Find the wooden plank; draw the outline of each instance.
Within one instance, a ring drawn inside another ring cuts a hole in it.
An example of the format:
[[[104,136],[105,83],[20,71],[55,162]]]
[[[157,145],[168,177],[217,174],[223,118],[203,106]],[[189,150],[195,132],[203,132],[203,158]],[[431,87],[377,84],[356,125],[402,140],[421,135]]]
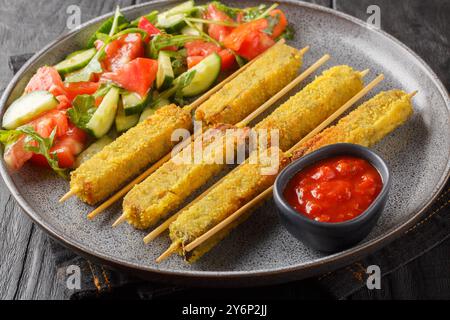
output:
[[[362,0],[358,1],[348,0],[334,0],[334,4],[336,9],[350,14],[366,21],[368,17],[367,10],[368,6],[373,5],[378,5],[381,10],[381,28],[386,31],[407,45],[422,57],[433,69],[448,88],[450,85],[450,57],[448,53],[448,49],[450,45],[449,41],[450,19],[448,19],[448,12],[450,12],[450,1],[430,0],[426,1],[420,0],[396,1],[386,0]]]

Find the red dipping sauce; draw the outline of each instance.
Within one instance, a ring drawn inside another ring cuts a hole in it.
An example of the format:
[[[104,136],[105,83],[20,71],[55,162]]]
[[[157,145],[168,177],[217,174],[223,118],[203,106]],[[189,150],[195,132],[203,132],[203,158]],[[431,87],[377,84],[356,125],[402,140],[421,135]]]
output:
[[[381,177],[378,171],[366,160],[351,156],[339,156],[323,160],[302,170],[294,176],[287,185],[284,191],[284,197],[291,206],[301,214],[311,219],[321,222],[335,223],[350,220],[358,216],[367,209],[379,194],[383,186]]]

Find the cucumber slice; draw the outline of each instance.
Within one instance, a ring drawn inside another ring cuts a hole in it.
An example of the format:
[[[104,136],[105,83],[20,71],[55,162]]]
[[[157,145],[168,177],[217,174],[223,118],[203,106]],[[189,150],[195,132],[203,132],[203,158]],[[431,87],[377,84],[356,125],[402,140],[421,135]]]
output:
[[[85,67],[94,56],[97,52],[95,48],[90,49],[86,50],[67,56],[66,59],[54,66],[59,73],[63,75]]]
[[[214,53],[202,60],[202,61],[188,71],[195,70],[195,74],[194,77],[189,85],[182,89],[182,94],[186,97],[190,97],[198,95],[204,92],[211,87],[211,86],[216,80],[220,72],[221,68],[221,59],[219,55]]]
[[[150,116],[155,113],[155,111],[161,108],[162,107],[170,104],[170,101],[167,99],[159,99],[158,103],[155,105],[151,107],[148,107],[145,109],[144,110],[140,116],[139,121],[140,122],[144,121],[146,119]]]
[[[18,127],[27,123],[43,113],[57,107],[59,103],[57,99],[50,93],[46,91],[35,91],[22,96],[13,102],[6,111],[3,118],[3,127],[6,129],[15,129]]]
[[[150,95],[151,94],[147,94],[143,99],[139,94],[132,92],[127,92],[122,94],[122,103],[125,115],[127,116],[135,114],[140,114],[144,108],[145,108],[148,103]]]
[[[139,114],[135,114],[127,116],[122,105],[119,105],[117,112],[117,114],[115,120],[115,124],[117,132],[121,132],[125,131],[134,126],[138,123],[140,117]]]
[[[103,100],[89,121],[86,126],[87,130],[95,137],[99,138],[105,135],[110,129],[114,121],[117,110],[119,98],[119,89],[114,87],[109,90],[109,91],[105,96]]]
[[[184,14],[185,13],[191,12],[194,8],[194,1],[191,1],[191,0],[182,3],[164,12],[163,12],[158,15],[158,23],[161,16],[162,17],[167,17],[182,13]]]
[[[177,14],[175,15],[158,18],[158,22],[157,27],[165,29],[167,33],[176,33],[186,26],[186,22],[184,21],[185,15],[186,14]]]
[[[157,25],[158,27],[166,29],[167,32],[170,33],[176,32],[182,29],[186,24],[184,18],[186,15],[194,10],[194,1],[188,1],[176,6],[169,10],[159,14],[157,18]]]
[[[101,151],[104,147],[113,141],[113,139],[106,135],[101,138],[93,143],[87,148],[77,156],[74,166],[75,168],[79,167],[82,163],[88,160],[97,153]]]
[[[168,53],[164,51],[160,51],[159,53],[158,60],[158,68],[156,80],[157,88],[163,90],[167,88],[172,84],[174,77],[171,61],[170,57]]]

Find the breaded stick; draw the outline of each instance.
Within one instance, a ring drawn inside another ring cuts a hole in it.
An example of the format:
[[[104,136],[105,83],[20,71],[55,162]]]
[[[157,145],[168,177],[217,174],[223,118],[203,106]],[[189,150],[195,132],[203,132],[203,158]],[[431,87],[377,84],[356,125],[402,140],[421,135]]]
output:
[[[340,120],[337,125],[328,128],[308,141],[294,152],[293,158],[294,160],[327,145],[338,143],[351,143],[369,147],[375,144],[381,140],[387,135],[408,120],[413,113],[413,108],[411,102],[411,96],[400,90],[391,90],[377,95]]]
[[[215,130],[209,130],[202,136],[198,137],[196,142],[192,143],[185,149],[168,161],[143,182],[135,186],[125,197],[123,203],[123,210],[128,223],[138,229],[143,229],[147,228],[166,216],[169,212],[177,207],[193,192],[199,188],[207,181],[227,166],[226,156],[234,153],[237,145],[244,143],[249,130],[245,128],[240,131],[232,131],[233,125],[221,125],[214,128],[221,135],[208,135]],[[199,160],[193,159],[199,155],[194,153],[196,143],[203,144],[203,155]]]
[[[351,143],[370,146],[378,142],[391,132],[406,122],[413,113],[413,108],[411,102],[411,96],[400,90],[394,90],[383,92],[374,97],[340,120],[338,124],[323,131],[294,152],[293,160],[324,146],[335,143]],[[206,232],[233,213],[251,199],[259,195],[261,191],[255,193],[252,185],[242,184],[238,194],[230,191],[225,194],[226,186],[236,182],[234,176],[228,175],[213,189],[209,193],[183,212],[170,226],[170,235],[172,242],[171,248],[173,248],[189,262],[193,262],[207,252],[244,219],[239,218],[190,252],[186,252],[183,248],[199,236]],[[239,194],[246,194],[252,192],[252,196],[244,199]],[[245,174],[246,170],[241,170],[240,174]]]
[[[277,129],[281,132],[280,143],[284,152],[293,142],[297,141],[329,116],[361,90],[363,85],[360,73],[347,66],[339,66],[332,68],[325,72],[293,97],[278,108],[264,120],[256,125],[256,129],[265,129],[270,130]],[[201,164],[192,164],[174,165],[175,160],[170,160],[140,184],[135,186],[124,198],[123,210],[128,222],[137,228],[144,229],[149,227],[178,207],[186,198],[220,171],[226,166],[213,165],[205,163]],[[289,132],[292,132],[296,140],[289,137]],[[164,188],[164,197],[158,195]],[[192,181],[192,183],[186,183],[182,181]],[[317,103],[312,99],[317,99]]]
[[[184,255],[183,248],[184,244],[187,244],[195,239],[207,230],[227,217],[229,212],[233,212],[274,183],[278,171],[286,164],[287,159],[278,147],[273,147],[268,150],[268,157],[261,157],[258,151],[253,152],[249,158],[243,164],[226,176],[226,179],[209,192],[205,197],[185,210],[170,226],[170,237],[173,243],[179,244],[179,253]],[[221,234],[200,246],[190,254],[186,256],[187,261],[192,262],[208,251],[223,238]],[[269,168],[276,169],[266,175],[260,174]]]
[[[89,204],[94,204],[102,200],[119,188],[125,182],[136,175],[150,163],[154,162],[170,151],[176,142],[171,141],[172,132],[177,129],[183,129],[192,130],[192,119],[190,113],[173,104],[161,108],[154,114],[116,139],[71,173],[70,187],[81,200]]]
[[[205,125],[224,123],[235,124],[244,118],[290,82],[296,75],[302,64],[302,58],[300,52],[296,49],[282,43],[278,43],[269,49],[259,58],[245,71],[224,86],[223,89],[213,95],[196,110],[195,116],[197,120],[201,120]]]
[[[282,150],[286,151],[343,105],[363,88],[363,81],[360,72],[353,70],[350,66],[343,65],[333,67],[325,71],[318,77],[299,92],[278,108],[269,116],[256,125],[254,129],[275,129],[279,130],[279,145]]]

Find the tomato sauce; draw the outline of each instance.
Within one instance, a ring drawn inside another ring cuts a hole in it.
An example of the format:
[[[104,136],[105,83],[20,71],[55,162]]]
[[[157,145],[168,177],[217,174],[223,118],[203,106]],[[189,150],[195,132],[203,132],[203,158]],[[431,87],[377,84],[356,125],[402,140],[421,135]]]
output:
[[[339,156],[323,160],[315,164],[308,167],[296,174],[288,184],[284,192],[284,197],[293,208],[301,214],[311,219],[321,222],[335,223],[350,220],[358,216],[368,208],[378,195],[382,188],[382,180],[380,175],[376,169],[367,161],[353,156]]]

